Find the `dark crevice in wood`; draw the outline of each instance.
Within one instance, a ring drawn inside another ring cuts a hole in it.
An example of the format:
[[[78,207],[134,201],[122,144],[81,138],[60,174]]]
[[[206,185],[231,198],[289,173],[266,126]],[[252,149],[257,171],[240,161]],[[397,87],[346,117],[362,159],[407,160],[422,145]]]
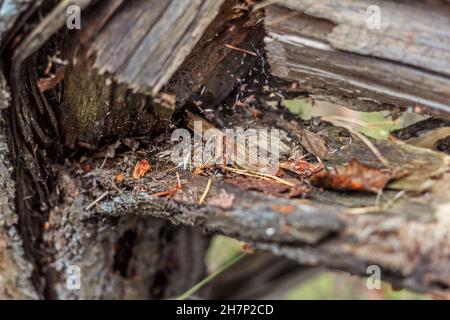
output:
[[[121,237],[118,241],[115,254],[114,256],[113,271],[118,273],[124,278],[131,278],[134,274],[134,270],[130,270],[130,261],[133,256],[133,250],[136,240],[137,236],[136,231],[132,230],[127,230]]]

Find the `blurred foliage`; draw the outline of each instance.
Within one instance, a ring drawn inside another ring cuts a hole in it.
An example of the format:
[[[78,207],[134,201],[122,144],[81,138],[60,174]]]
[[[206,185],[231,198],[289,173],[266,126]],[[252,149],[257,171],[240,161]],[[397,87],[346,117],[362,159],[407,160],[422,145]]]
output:
[[[214,237],[211,243],[207,253],[206,263],[208,272],[210,273],[215,271],[218,269],[227,261],[232,257],[237,255],[240,251],[241,246],[239,241],[234,239],[218,235]]]
[[[284,104],[290,112],[299,115],[302,119],[307,120],[313,117],[339,115],[355,122],[349,122],[349,124],[352,128],[371,137],[379,139],[386,139],[389,135],[390,131],[404,127],[421,120],[425,119],[425,117],[414,113],[404,112],[399,118],[394,121],[388,111],[376,112],[363,112],[351,110],[351,109],[326,102],[318,101],[313,104],[311,99],[295,99],[293,100],[285,100]]]
[[[426,299],[430,299],[428,296],[414,293],[407,290],[401,290],[397,291],[393,290],[390,284],[382,282],[381,289],[377,290],[371,290],[366,287],[366,279],[344,273],[330,271],[319,274],[286,293],[285,298],[295,300],[332,300],[336,299],[343,300],[377,300],[381,299],[385,300]]]
[[[379,290],[371,290],[366,287],[366,279],[340,272],[325,271],[297,285],[294,284],[292,289],[286,292],[284,296],[280,296],[279,299],[302,300],[317,300],[315,299],[328,300],[340,299],[344,300],[365,299],[382,299],[391,300],[414,299],[431,299],[426,295],[417,294],[406,290],[394,291],[389,284],[382,282],[382,288]],[[231,258],[240,252],[241,243],[234,239],[222,236],[214,236],[207,254],[207,268],[210,274],[217,270]]]

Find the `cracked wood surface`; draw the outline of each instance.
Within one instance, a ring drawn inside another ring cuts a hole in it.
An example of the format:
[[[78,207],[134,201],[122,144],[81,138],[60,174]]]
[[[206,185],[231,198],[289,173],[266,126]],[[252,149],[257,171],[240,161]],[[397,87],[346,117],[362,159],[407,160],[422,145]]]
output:
[[[101,73],[106,73],[114,74],[119,83],[126,83],[134,90],[156,94],[175,72],[192,50],[206,29],[218,13],[224,0],[183,0],[171,1],[148,0],[144,1],[132,1],[110,20],[97,36],[91,49],[96,55],[94,66]],[[122,32],[125,27],[127,32]]]
[[[447,155],[390,141],[375,141],[376,146],[396,167],[412,171],[409,176],[390,185],[380,199],[381,206],[373,210],[376,198],[372,195],[326,191],[313,188],[306,199],[287,199],[239,189],[223,180],[220,174],[216,174],[204,205],[198,205],[198,199],[205,189],[208,178],[180,171],[183,187],[170,197],[156,198],[150,194],[172,188],[176,183],[173,167],[166,159],[156,160],[158,151],[166,151],[169,136],[152,137],[145,149],[92,159],[92,172],[83,172],[75,161],[50,165],[56,176],[42,228],[43,248],[51,250],[40,270],[45,276],[47,296],[70,298],[165,297],[179,293],[197,281],[202,273],[202,260],[207,241],[192,229],[173,229],[165,221],[148,218],[160,218],[179,224],[198,227],[209,233],[223,234],[249,242],[255,247],[288,257],[305,265],[324,266],[364,275],[369,264],[380,265],[383,279],[419,291],[449,291],[450,280],[449,163]],[[181,5],[200,14],[199,26],[170,2],[157,4],[158,8],[166,4],[179,19],[164,27],[166,37],[160,36],[161,46],[157,46],[136,29],[136,37],[123,38],[130,46],[122,49],[128,55],[141,57],[132,61],[143,68],[136,70],[124,56],[112,56],[95,41],[95,31],[88,36],[94,49],[105,54],[80,62],[94,65],[79,69],[86,87],[81,86],[76,72],[69,72],[68,79],[72,78],[73,92],[63,99],[76,103],[81,89],[86,95],[87,112],[99,113],[87,121],[102,129],[109,110],[103,104],[112,93],[119,109],[115,119],[123,120],[124,104],[142,111],[148,107],[145,97],[128,92],[127,86],[108,91],[105,78],[93,74],[103,67],[106,73],[115,72],[137,90],[145,83],[158,89],[167,76],[160,73],[163,65],[174,76],[164,89],[181,96],[183,102],[206,84],[214,98],[205,105],[214,107],[236,87],[237,70],[244,75],[253,63],[239,53],[223,50],[223,44],[235,38],[233,45],[244,43],[252,51],[252,33],[261,38],[245,20],[238,23],[238,34],[225,32],[212,43],[195,35],[196,49],[188,56],[192,48],[185,42],[188,33],[203,30],[207,37],[214,35],[215,25],[206,30],[205,7],[219,9],[214,1],[196,1],[191,8],[185,1]],[[397,64],[395,52],[377,57],[376,63],[359,53],[348,59],[346,51],[357,51],[350,42],[347,49],[338,34],[328,37],[340,21],[331,16],[320,16],[312,6],[304,9],[310,11],[291,20],[284,18],[281,24],[289,34],[300,23],[305,24],[304,34],[294,35],[295,45],[283,38],[268,40],[269,57],[274,73],[291,80],[307,79],[304,87],[318,96],[330,95],[330,99],[344,100],[358,109],[403,106],[426,99],[422,106],[448,112],[448,79],[445,73],[419,69],[430,56],[408,55],[412,62]],[[358,139],[339,134],[344,130],[323,123],[311,129],[324,135],[329,151],[323,159],[326,165],[335,166],[354,158],[377,167],[378,161]],[[301,140],[303,123],[284,121],[280,110],[262,110],[265,119],[260,125],[271,124],[287,131],[295,143]],[[284,53],[275,59],[274,50],[281,47],[280,52],[292,50],[289,57],[297,61],[300,47],[305,61],[320,63],[284,75]],[[64,268],[77,263],[85,272],[81,291],[71,292],[65,287]],[[133,165],[143,158],[148,158],[155,169],[141,180],[128,178]],[[114,33],[113,22],[122,25],[130,21],[110,8],[111,22],[101,19],[98,28]],[[0,199],[8,211],[2,211],[2,220],[15,210],[10,201],[13,185],[0,189]],[[125,15],[133,14],[149,28],[147,17],[160,23],[154,15],[142,16],[133,6],[148,3],[136,0],[127,3],[130,9]],[[141,64],[148,60],[140,54],[147,49],[161,54],[161,64]],[[233,196],[232,204],[224,207],[211,200],[224,193]],[[9,278],[28,281],[29,264],[25,261],[20,270],[26,270]],[[88,123],[80,133],[100,139],[102,131],[95,131]],[[183,24],[175,32],[181,42],[164,41],[173,26]],[[121,131],[113,122],[111,139],[134,134],[129,131]],[[126,172],[125,184],[116,185],[113,178],[120,172]],[[6,264],[21,257],[18,248],[11,257],[6,249]],[[285,7],[271,7],[267,9],[269,22],[278,11]],[[355,73],[370,86],[361,88],[361,81],[348,81]],[[234,126],[249,118],[236,112]],[[321,68],[332,68],[340,77],[330,77]],[[233,72],[223,85],[223,74],[234,64]],[[138,114],[131,114],[130,123],[139,127]],[[266,24],[271,36],[278,32],[277,26]],[[0,173],[8,181],[10,172],[1,168]],[[3,233],[11,244],[14,232]],[[318,1],[325,13],[328,1]],[[395,201],[399,189],[408,192]],[[225,23],[219,30],[230,30],[232,26]],[[25,296],[24,292],[8,294],[12,296]],[[438,18],[429,23],[447,23]],[[194,61],[206,53],[206,60]],[[14,220],[6,221],[8,231]],[[185,57],[185,64],[174,73]],[[129,93],[131,100],[121,99]],[[28,296],[37,294],[31,289]],[[0,246],[6,245],[0,237]],[[296,5],[309,1],[296,1]],[[389,6],[391,2],[378,2]],[[376,51],[366,54],[376,56]]]
[[[450,286],[450,216],[450,205],[448,191],[450,184],[449,157],[444,154],[392,141],[373,141],[383,154],[401,168],[409,168],[411,175],[392,184],[380,198],[380,206],[373,210],[377,196],[361,193],[326,191],[314,188],[305,199],[286,199],[251,191],[243,191],[224,180],[220,173],[213,175],[212,186],[203,206],[198,204],[199,197],[205,190],[208,178],[185,171],[180,171],[182,188],[169,197],[155,197],[150,195],[173,188],[178,183],[172,165],[169,161],[159,161],[157,155],[162,149],[154,146],[148,151],[142,150],[137,154],[129,153],[110,160],[104,168],[85,173],[71,169],[72,179],[81,179],[80,193],[71,210],[86,219],[94,217],[150,216],[169,220],[174,223],[198,227],[209,233],[219,233],[251,243],[255,248],[265,250],[294,259],[304,265],[324,266],[366,276],[366,267],[374,263],[382,268],[382,279],[418,291],[431,292],[448,291]],[[355,138],[351,142],[339,138],[338,132],[345,130],[322,122],[318,129],[327,131],[325,138],[330,151],[324,159],[326,165],[333,166],[354,158],[371,165],[379,165],[376,158],[368,151],[366,146]],[[139,180],[130,179],[132,165],[143,158],[156,162],[156,169]],[[232,205],[219,206],[216,200],[224,193],[232,197]],[[126,181],[122,184],[115,185],[114,180],[118,172],[124,172]],[[89,210],[85,208],[107,190],[107,195],[99,200]],[[418,181],[425,182],[427,192],[420,192]],[[394,201],[399,189],[407,190],[405,195]],[[294,139],[296,132],[286,130]],[[98,168],[100,161],[92,163],[94,168]],[[278,127],[285,125],[281,120]],[[94,184],[97,189],[91,189]]]
[[[69,63],[65,71],[64,86],[64,103],[60,110],[63,135],[67,146],[74,148],[78,145],[94,149],[103,143],[128,135],[146,135],[167,127],[176,107],[184,105],[191,97],[199,92],[209,105],[217,104],[227,97],[243,74],[247,72],[256,57],[242,57],[242,53],[225,48],[225,43],[253,50],[252,46],[261,46],[263,35],[257,15],[244,10],[241,14],[235,14],[233,8],[238,1],[220,1],[210,0],[182,1],[135,0],[125,2],[113,1],[101,1],[88,12],[84,28],[68,40],[63,55]],[[81,96],[79,90],[85,92]]]
[[[360,110],[376,110],[396,107],[404,109],[412,108],[417,112],[433,113],[448,119],[450,112],[450,32],[449,4],[444,2],[424,3],[420,1],[401,2],[381,0],[373,1],[339,1],[282,0],[266,9],[265,27],[268,33],[265,40],[269,60],[274,74],[282,78],[298,82],[300,90],[311,92],[314,97],[338,103]],[[370,29],[366,26],[367,20],[367,8],[372,5],[377,5],[381,10],[381,22],[380,29]]]
[[[38,295],[30,280],[33,266],[27,259],[23,247],[23,240],[20,236],[17,225],[18,219],[15,203],[16,186],[13,177],[13,166],[11,162],[9,148],[7,141],[6,113],[3,110],[0,114],[0,297],[6,299],[35,299]],[[2,104],[9,104],[9,92],[4,79],[3,74],[0,74],[0,100]]]

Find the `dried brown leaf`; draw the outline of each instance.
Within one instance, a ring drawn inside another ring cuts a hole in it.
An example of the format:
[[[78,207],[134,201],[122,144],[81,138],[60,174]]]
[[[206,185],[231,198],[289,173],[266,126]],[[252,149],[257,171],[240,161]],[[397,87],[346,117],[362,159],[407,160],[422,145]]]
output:
[[[334,170],[326,172],[321,172],[313,176],[311,180],[313,184],[327,189],[344,190],[363,191],[377,193],[385,188],[389,181],[401,177],[399,176],[405,173],[399,174],[391,171],[383,170],[365,165],[354,159],[346,165],[334,168]]]
[[[319,172],[323,170],[323,163],[313,164],[300,159],[299,159],[295,161],[296,162],[292,161],[284,162],[279,165],[280,168],[287,170],[300,176],[306,177],[310,177],[314,174]]]

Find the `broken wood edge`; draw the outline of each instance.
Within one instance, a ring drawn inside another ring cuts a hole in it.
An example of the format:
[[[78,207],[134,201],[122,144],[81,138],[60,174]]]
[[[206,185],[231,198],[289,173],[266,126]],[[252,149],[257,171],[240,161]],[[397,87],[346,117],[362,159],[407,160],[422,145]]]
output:
[[[104,199],[90,212],[85,211],[85,206],[93,200],[81,195],[72,211],[87,220],[92,216],[114,217],[118,218],[131,215],[156,217],[169,220],[173,223],[197,227],[210,234],[221,234],[251,243],[256,248],[263,249],[296,260],[303,265],[316,266],[323,266],[365,276],[369,265],[376,264],[382,269],[383,279],[412,290],[421,292],[447,290],[450,286],[448,275],[450,271],[448,260],[450,220],[444,210],[450,206],[448,202],[428,207],[436,216],[425,221],[400,213],[411,208],[411,201],[404,201],[374,213],[351,215],[345,213],[345,207],[317,203],[313,200],[291,200],[262,195],[255,192],[245,192],[239,191],[222,182],[213,182],[210,193],[212,197],[223,190],[236,196],[233,208],[225,209],[208,205],[200,206],[192,198],[189,202],[189,196],[207,183],[208,178],[183,174],[183,189],[173,199],[152,197],[145,193],[121,192]],[[277,211],[277,207],[292,207],[292,214],[284,214]]]
[[[13,177],[13,166],[11,162],[9,148],[7,141],[6,119],[8,110],[0,110],[0,274],[0,299],[38,299],[38,294],[30,280],[32,273],[33,265],[26,257],[23,246],[23,240],[18,229],[18,217],[16,213],[15,199],[16,193],[16,186]],[[2,104],[9,104],[9,94],[3,74],[0,72],[0,100]]]
[[[374,264],[382,269],[384,279],[413,290],[423,292],[449,291],[450,268],[448,264],[450,239],[450,227],[448,215],[449,198],[446,192],[450,184],[449,157],[443,153],[416,147],[395,141],[370,139],[383,155],[401,168],[421,168],[404,179],[402,188],[409,190],[405,196],[398,197],[399,191],[385,190],[381,206],[374,208],[377,196],[359,193],[351,194],[329,191],[312,191],[308,199],[286,199],[251,191],[243,191],[225,182],[214,179],[203,205],[198,205],[198,199],[206,188],[209,178],[180,170],[182,188],[166,194],[167,197],[154,197],[150,194],[171,189],[178,184],[173,163],[158,164],[160,169],[151,172],[140,180],[129,180],[125,189],[119,191],[114,188],[89,211],[85,210],[104,190],[96,190],[94,195],[81,189],[73,210],[82,219],[97,217],[149,216],[168,220],[175,224],[181,224],[199,228],[210,234],[221,234],[251,243],[256,247],[289,257],[306,265],[322,266],[367,276],[367,266]],[[323,121],[306,129],[321,132],[330,152],[323,159],[325,165],[335,166],[344,164],[354,158],[374,167],[380,167],[379,160],[370,152],[365,144],[355,138],[343,143],[341,134],[344,129]],[[261,120],[265,127],[271,125],[284,130],[293,138],[301,141],[302,129],[305,124],[301,124],[279,110],[265,111]],[[78,176],[82,187],[92,179],[101,181],[105,185],[123,165],[120,159],[112,160],[115,166],[88,173],[85,178]],[[225,208],[211,205],[208,201],[222,192],[234,195],[233,206]],[[138,157],[134,155],[126,161],[138,163],[140,156],[155,160],[155,154],[145,152]],[[429,181],[427,191],[418,189],[417,180]]]
[[[284,0],[266,8],[265,26],[268,35],[265,39],[267,55],[274,75],[296,83],[300,91],[307,91],[318,100],[324,100],[343,105],[359,111],[392,110],[396,108],[435,115],[450,120],[450,99],[447,88],[450,84],[450,79],[443,74],[392,60],[376,57],[353,50],[342,50],[341,46],[336,47],[330,36],[335,29],[342,24],[351,23],[345,19],[360,18],[357,14],[353,16],[344,14],[347,9],[341,6],[336,9],[343,16],[332,14],[331,7],[336,5],[329,1],[315,5],[306,1],[295,2]],[[360,4],[348,3],[350,7],[360,7]],[[289,19],[281,19],[289,14],[296,13]],[[295,22],[303,28],[294,28]],[[383,3],[392,6],[390,2]]]

